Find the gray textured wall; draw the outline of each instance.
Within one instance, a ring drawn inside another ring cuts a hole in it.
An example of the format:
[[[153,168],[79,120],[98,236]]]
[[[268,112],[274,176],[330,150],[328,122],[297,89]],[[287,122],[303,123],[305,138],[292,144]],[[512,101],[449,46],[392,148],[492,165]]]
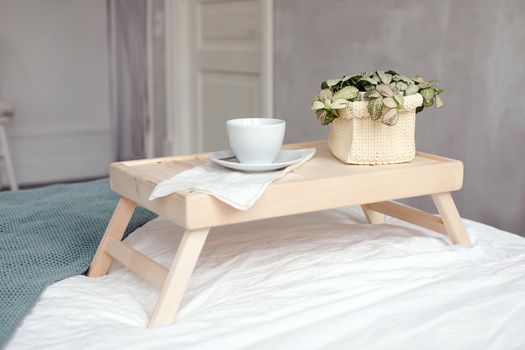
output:
[[[287,141],[299,141],[325,138],[328,130],[318,124],[308,107],[321,81],[348,73],[377,69],[394,69],[410,75],[419,74],[428,79],[438,79],[449,92],[444,95],[445,107],[440,110],[429,109],[418,115],[416,136],[418,149],[463,160],[465,164],[465,182],[463,190],[454,195],[462,216],[525,235],[525,1],[459,0],[455,1],[407,0],[392,1],[332,0],[275,0],[275,114],[287,120]],[[414,198],[411,203],[429,209],[432,203]]]

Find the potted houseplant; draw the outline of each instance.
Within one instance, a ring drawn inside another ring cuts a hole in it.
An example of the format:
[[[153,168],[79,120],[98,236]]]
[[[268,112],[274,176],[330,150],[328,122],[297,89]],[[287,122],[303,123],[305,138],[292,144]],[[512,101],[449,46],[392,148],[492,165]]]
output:
[[[353,164],[386,164],[406,162],[415,158],[415,115],[426,107],[434,105],[438,108],[444,104],[439,95],[444,91],[437,86],[435,81],[426,81],[420,77],[408,77],[391,70],[384,71],[367,72],[337,79],[324,81],[319,92],[310,106],[316,114],[319,121],[324,125],[330,125],[328,146],[335,157],[346,163]]]

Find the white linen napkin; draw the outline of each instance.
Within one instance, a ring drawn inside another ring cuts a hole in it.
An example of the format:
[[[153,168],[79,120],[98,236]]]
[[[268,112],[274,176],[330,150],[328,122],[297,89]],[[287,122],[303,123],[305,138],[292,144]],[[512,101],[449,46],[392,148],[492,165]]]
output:
[[[314,156],[316,149],[311,149],[299,150],[304,154],[300,162],[283,169],[276,171],[260,173],[246,173],[225,168],[217,164],[210,162],[204,165],[194,167],[159,183],[152,192],[149,198],[151,200],[181,191],[200,192],[211,195],[239,210],[246,210],[250,208],[264,192],[269,185],[277,179],[282,177],[291,171],[296,169],[309,160]]]

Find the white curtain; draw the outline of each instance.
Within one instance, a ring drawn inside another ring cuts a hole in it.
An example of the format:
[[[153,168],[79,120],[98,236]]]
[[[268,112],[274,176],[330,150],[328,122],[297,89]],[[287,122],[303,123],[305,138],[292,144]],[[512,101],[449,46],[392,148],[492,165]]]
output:
[[[165,149],[165,143],[167,135],[166,124],[166,81],[167,77],[166,72],[165,21],[164,20],[165,16],[164,0],[151,0],[150,5],[150,13],[148,14],[150,21],[149,28],[150,50],[150,61],[151,67],[149,73],[150,87],[149,91],[151,92],[148,102],[150,103],[150,120],[153,120],[153,125],[150,125],[152,138],[151,147],[152,156],[160,156],[172,153],[170,149]]]
[[[112,108],[115,121],[115,147],[117,160],[125,160],[141,158],[145,158],[145,133],[148,121],[147,38],[147,0],[108,0],[108,30],[110,50],[111,83],[112,89]]]

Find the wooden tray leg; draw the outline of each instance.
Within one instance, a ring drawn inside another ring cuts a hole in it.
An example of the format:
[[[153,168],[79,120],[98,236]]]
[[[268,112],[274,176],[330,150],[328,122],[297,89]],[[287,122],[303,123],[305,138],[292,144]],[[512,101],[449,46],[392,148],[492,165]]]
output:
[[[195,267],[209,232],[209,228],[197,230],[188,230],[184,233],[173,262],[163,286],[159,298],[148,327],[153,327],[171,324],[174,320],[190,277]]]
[[[361,205],[361,207],[364,212],[367,219],[370,224],[383,224],[384,222],[384,214],[381,213],[370,208],[369,207],[369,206],[365,204],[366,205]]]
[[[440,214],[448,234],[451,238],[454,244],[469,244],[471,243],[456,206],[450,193],[443,193],[433,194],[432,198],[438,211]]]
[[[112,258],[105,250],[107,244],[110,238],[112,238],[120,241],[124,234],[128,224],[136,208],[136,203],[122,196],[108,225],[94,257],[92,261],[87,275],[90,277],[98,277],[107,274],[111,264]]]

